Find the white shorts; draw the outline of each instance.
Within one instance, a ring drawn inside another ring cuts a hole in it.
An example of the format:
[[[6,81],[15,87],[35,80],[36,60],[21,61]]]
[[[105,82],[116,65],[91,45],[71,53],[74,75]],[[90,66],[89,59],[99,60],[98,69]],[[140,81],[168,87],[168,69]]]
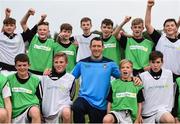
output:
[[[31,107],[30,107],[28,108],[27,108],[25,112],[24,112],[20,115],[13,119],[12,118],[12,123],[30,123],[29,119],[28,118],[28,112]]]
[[[149,117],[145,118],[143,118],[143,122],[146,123],[159,123],[160,121],[160,119],[163,114],[168,112],[169,114],[169,111],[165,110],[159,110],[157,113]]]
[[[60,108],[59,112],[57,114],[46,117],[44,117],[45,124],[46,123],[62,123],[62,118],[61,117],[63,109],[68,107],[69,108],[71,109],[70,105],[62,105]]]
[[[115,116],[117,120],[117,123],[121,123],[125,124],[129,123],[133,123],[131,117],[130,112],[126,110],[124,111],[112,111],[109,113],[113,113]]]

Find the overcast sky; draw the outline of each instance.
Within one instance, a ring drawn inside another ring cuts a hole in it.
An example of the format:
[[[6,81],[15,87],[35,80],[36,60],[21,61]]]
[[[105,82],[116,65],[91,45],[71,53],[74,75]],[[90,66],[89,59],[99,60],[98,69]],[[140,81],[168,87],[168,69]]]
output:
[[[100,26],[101,22],[104,18],[109,18],[114,21],[114,25],[119,24],[126,15],[132,16],[132,19],[138,17],[144,18],[146,7],[147,0],[0,0],[0,9],[1,13],[0,18],[1,18],[0,23],[0,27],[2,27],[2,22],[4,18],[4,11],[6,7],[12,8],[12,15],[17,21],[17,28],[16,32],[20,32],[22,31],[20,27],[19,22],[23,15],[27,12],[28,8],[34,8],[36,12],[34,16],[29,18],[28,24],[30,28],[40,19],[40,15],[44,13],[48,15],[47,19],[50,23],[50,30],[52,35],[55,32],[59,32],[59,27],[63,22],[70,23],[73,27],[73,35],[77,34],[81,34],[82,32],[80,28],[80,19],[85,16],[87,16],[91,18],[93,22],[93,30],[100,30]],[[162,24],[166,18],[173,18],[178,19],[180,15],[180,0],[156,0],[155,6],[153,7],[152,18],[152,23],[156,29],[162,29]],[[124,28],[127,32],[131,33],[130,28],[130,22]]]

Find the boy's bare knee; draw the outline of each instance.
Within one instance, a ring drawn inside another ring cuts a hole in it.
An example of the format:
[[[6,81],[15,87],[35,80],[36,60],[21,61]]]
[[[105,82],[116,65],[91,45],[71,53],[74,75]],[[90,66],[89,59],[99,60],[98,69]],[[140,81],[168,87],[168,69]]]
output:
[[[160,122],[165,123],[175,123],[175,119],[174,118],[171,114],[172,113],[167,112],[163,114],[160,119]]]
[[[69,121],[67,120],[71,121],[71,109],[68,107],[67,107],[63,109],[62,114],[63,121],[65,120]]]
[[[103,123],[113,123],[114,121],[113,116],[109,114],[107,114],[103,119]]]
[[[6,109],[2,108],[0,108],[0,123],[6,123],[7,121],[8,114]]]
[[[32,118],[40,118],[40,111],[38,106],[34,106],[30,108],[29,112],[29,116]]]

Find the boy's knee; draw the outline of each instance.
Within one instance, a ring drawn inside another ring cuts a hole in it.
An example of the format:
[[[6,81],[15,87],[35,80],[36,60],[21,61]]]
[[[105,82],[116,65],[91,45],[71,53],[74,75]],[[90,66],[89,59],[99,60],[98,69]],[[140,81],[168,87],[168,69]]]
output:
[[[175,119],[174,118],[171,114],[172,113],[167,112],[163,114],[160,119],[160,122],[165,123],[175,123]]]
[[[71,118],[71,109],[67,107],[63,109],[62,114],[62,118],[67,120]]]
[[[0,123],[4,123],[8,121],[7,120],[8,114],[6,109],[2,108],[0,108]]]
[[[109,114],[105,115],[105,117],[103,119],[103,123],[113,123],[114,119],[113,118],[110,114]]]
[[[31,118],[40,118],[40,110],[38,106],[32,106],[29,111],[29,113],[28,113]]]

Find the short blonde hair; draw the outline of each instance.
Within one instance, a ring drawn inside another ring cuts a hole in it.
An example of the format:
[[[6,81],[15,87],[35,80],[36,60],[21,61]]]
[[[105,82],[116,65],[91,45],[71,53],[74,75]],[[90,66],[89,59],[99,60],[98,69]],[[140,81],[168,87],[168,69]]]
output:
[[[55,58],[63,57],[68,64],[68,57],[66,53],[62,52],[59,52],[55,54],[53,58],[53,63]]]
[[[129,59],[125,59],[121,60],[119,64],[119,67],[120,69],[122,65],[126,63],[130,63],[132,68],[133,68],[133,65],[132,61],[128,60]]]

